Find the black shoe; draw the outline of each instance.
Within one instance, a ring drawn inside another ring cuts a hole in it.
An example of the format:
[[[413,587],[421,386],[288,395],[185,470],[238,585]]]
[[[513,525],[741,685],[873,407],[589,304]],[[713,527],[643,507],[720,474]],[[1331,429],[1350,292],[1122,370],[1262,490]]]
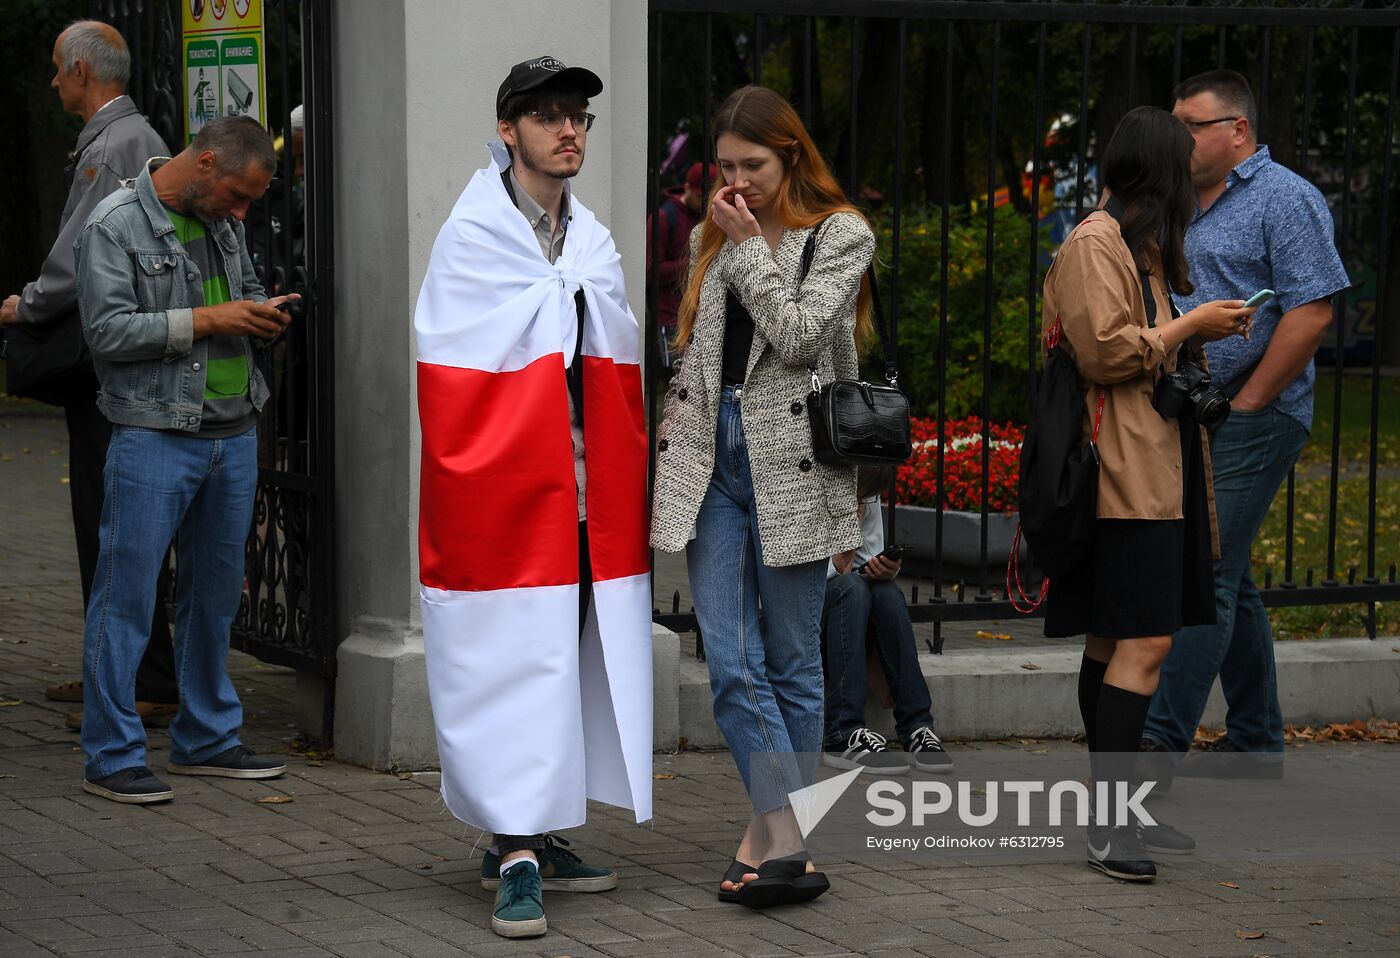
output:
[[[1092,824],[1088,826],[1087,848],[1089,864],[1110,876],[1124,881],[1149,882],[1154,881],[1157,873],[1154,864],[1137,838],[1134,828],[1126,826],[1111,827]]]
[[[1282,778],[1285,772],[1282,753],[1251,751],[1242,750],[1225,735],[1200,750],[1204,755],[1188,756],[1176,770],[1176,774],[1184,777],[1207,778],[1251,779],[1269,780]]]
[[[1196,841],[1190,836],[1153,815],[1158,823],[1154,825],[1146,825],[1138,821],[1134,823],[1135,836],[1147,852],[1154,854],[1183,855],[1192,853],[1197,847]]]
[[[251,748],[241,744],[232,747],[198,764],[182,764],[170,763],[166,769],[172,774],[223,777],[245,779],[263,779],[277,777],[285,772],[286,766],[281,760],[257,756]]]
[[[909,765],[905,758],[887,748],[885,738],[867,728],[857,728],[849,734],[844,751],[828,750],[823,752],[822,762],[827,766],[843,769],[861,769],[888,775],[900,775],[908,773]]]
[[[84,779],[83,791],[120,803],[129,804],[149,804],[170,801],[174,796],[173,790],[165,783],[159,779],[144,765],[124,769],[96,780]]]
[[[1138,778],[1143,781],[1154,781],[1153,793],[1160,796],[1170,792],[1177,765],[1177,756],[1165,746],[1151,738],[1143,737],[1140,741],[1138,750],[1139,754]]]
[[[923,772],[938,774],[947,774],[953,772],[953,760],[932,728],[925,726],[915,730],[904,745],[905,752],[909,760],[916,769]]]

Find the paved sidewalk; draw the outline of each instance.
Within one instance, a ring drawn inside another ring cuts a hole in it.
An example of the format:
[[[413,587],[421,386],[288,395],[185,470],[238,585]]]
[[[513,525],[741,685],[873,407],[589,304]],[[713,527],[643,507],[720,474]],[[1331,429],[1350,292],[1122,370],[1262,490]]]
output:
[[[1382,848],[1373,862],[1216,865],[1188,858],[1168,862],[1152,887],[1120,885],[1076,863],[1011,866],[947,857],[932,866],[825,863],[834,891],[810,906],[756,913],[716,902],[713,892],[748,812],[729,756],[711,753],[656,757],[656,821],[639,828],[615,810],[595,805],[588,825],[568,835],[586,859],[616,866],[624,881],[612,894],[547,896],[550,935],[525,942],[500,940],[489,931],[489,895],[479,887],[477,836],[447,815],[436,796],[436,775],[393,776],[348,766],[293,745],[294,674],[235,654],[230,664],[246,708],[248,742],[263,752],[288,752],[289,775],[266,783],[175,778],[176,801],[147,809],[117,805],[82,793],[78,737],[63,728],[64,707],[42,699],[43,686],[78,674],[81,618],[65,486],[63,420],[0,405],[0,879],[0,957],[59,955],[152,958],[179,955],[375,958],[462,956],[881,956],[885,958],[1000,956],[1307,956],[1400,954],[1400,849]],[[152,764],[160,768],[169,739],[151,734]],[[1016,747],[977,742],[961,749]]]

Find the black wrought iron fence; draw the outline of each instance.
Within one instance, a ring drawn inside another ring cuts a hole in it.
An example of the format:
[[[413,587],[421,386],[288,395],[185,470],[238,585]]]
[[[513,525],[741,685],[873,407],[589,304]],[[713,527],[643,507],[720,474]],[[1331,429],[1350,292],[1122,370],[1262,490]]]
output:
[[[267,114],[259,119],[276,136],[280,166],[266,195],[251,207],[243,225],[257,274],[270,295],[297,292],[303,295],[287,333],[262,359],[272,393],[259,421],[259,479],[253,525],[246,544],[246,586],[233,631],[233,645],[268,662],[296,667],[327,679],[321,737],[330,738],[338,629],[336,621],[334,511],[334,368],[333,231],[331,128],[332,59],[331,4],[324,0],[264,0],[261,63]],[[186,101],[181,26],[183,0],[91,0],[90,15],[114,24],[127,40],[133,58],[130,94],[174,153],[184,146]],[[292,114],[299,106],[303,125],[299,136],[293,128]]]
[[[1400,526],[1386,497],[1400,498],[1400,466],[1383,430],[1384,365],[1400,365],[1400,291],[1395,288],[1393,143],[1400,56],[1400,10],[1395,2],[957,2],[953,0],[650,0],[649,210],[657,210],[662,188],[692,161],[710,161],[709,110],[733,88],[752,81],[776,88],[793,101],[852,198],[866,205],[880,238],[886,301],[902,357],[902,383],[929,422],[931,506],[916,513],[893,496],[887,513],[891,540],[923,539],[932,594],[913,597],[911,617],[936,623],[1007,617],[1014,613],[1002,579],[1008,550],[993,539],[996,508],[993,419],[1024,421],[1038,368],[1040,287],[1051,254],[1065,233],[1097,200],[1095,154],[1123,113],[1142,102],[1170,106],[1170,89],[1186,75],[1226,65],[1248,75],[1260,105],[1260,138],[1279,160],[1322,188],[1333,208],[1338,247],[1354,287],[1334,298],[1334,328],[1318,357],[1317,396],[1332,403],[1314,430],[1330,428],[1330,456],[1307,467],[1309,482],[1326,466],[1325,561],[1299,563],[1299,516],[1321,520],[1300,503],[1297,467],[1277,508],[1285,511],[1280,556],[1264,570],[1261,593],[1267,606],[1362,604],[1374,638],[1376,602],[1400,600],[1396,569]],[[977,544],[971,565],[955,570],[949,557],[950,492],[969,481],[948,460],[960,438],[981,448],[971,485]],[[658,281],[648,280],[648,380],[653,430],[666,372],[656,314]],[[1365,472],[1365,530],[1341,510],[1340,488]],[[1367,405],[1360,447],[1343,449],[1343,406]],[[694,629],[694,617],[663,597],[656,621],[680,630]],[[950,437],[948,423],[972,415],[973,436]]]

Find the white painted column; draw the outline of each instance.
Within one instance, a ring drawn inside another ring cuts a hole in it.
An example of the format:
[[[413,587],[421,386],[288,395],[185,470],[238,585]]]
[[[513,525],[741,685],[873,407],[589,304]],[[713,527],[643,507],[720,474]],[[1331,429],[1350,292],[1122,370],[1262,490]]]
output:
[[[417,535],[420,440],[416,408],[412,311],[437,231],[473,172],[487,163],[485,143],[495,137],[495,93],[514,63],[545,54],[595,71],[605,87],[589,108],[600,117],[589,137],[583,169],[573,184],[576,194],[611,229],[620,250],[633,311],[643,316],[647,87],[647,0],[514,0],[342,0],[335,8],[336,480],[340,621],[348,633],[338,652],[334,748],[341,759],[377,768],[423,768],[437,764],[424,667],[418,592]]]

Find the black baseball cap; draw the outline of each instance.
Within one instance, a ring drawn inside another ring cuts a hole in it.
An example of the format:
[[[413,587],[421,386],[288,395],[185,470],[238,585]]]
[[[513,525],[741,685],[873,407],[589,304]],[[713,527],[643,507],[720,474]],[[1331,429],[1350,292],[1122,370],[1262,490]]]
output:
[[[499,88],[496,102],[498,119],[503,118],[502,114],[505,101],[512,95],[536,89],[546,85],[578,89],[586,97],[592,98],[602,91],[603,84],[600,78],[592,71],[579,67],[567,67],[562,61],[550,56],[542,56],[514,65]]]

